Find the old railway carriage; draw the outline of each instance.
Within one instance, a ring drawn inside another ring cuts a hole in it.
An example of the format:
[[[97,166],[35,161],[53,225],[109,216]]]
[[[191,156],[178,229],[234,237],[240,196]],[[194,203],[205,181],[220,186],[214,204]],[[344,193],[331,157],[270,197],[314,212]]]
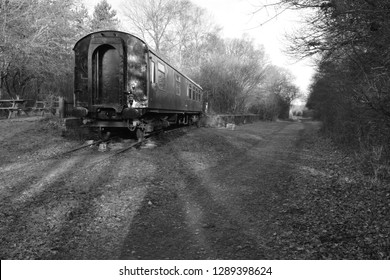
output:
[[[72,115],[82,118],[85,124],[105,130],[109,130],[113,128],[127,128],[131,131],[137,131],[138,137],[174,123],[181,124],[198,123],[202,108],[202,88],[189,78],[171,66],[165,59],[149,48],[145,42],[136,36],[127,33],[116,31],[100,31],[88,35],[77,42],[74,48],[75,56],[75,74],[74,78],[75,100],[75,108]]]

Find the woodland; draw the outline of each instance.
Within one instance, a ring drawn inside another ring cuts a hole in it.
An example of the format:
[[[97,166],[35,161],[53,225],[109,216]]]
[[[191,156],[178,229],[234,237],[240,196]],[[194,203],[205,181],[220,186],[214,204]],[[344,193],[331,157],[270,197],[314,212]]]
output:
[[[377,179],[388,178],[390,174],[390,39],[390,2],[386,0],[333,0],[329,1],[311,0],[302,0],[296,1],[284,0],[277,3],[277,9],[287,8],[310,12],[305,19],[306,28],[298,33],[291,36],[291,42],[289,52],[297,57],[314,57],[316,64],[317,70],[312,82],[306,106],[313,111],[315,118],[322,121],[322,131],[336,143],[356,154],[363,167],[364,172],[371,174]]]
[[[222,28],[215,23],[208,11],[187,0],[145,0],[123,1],[121,12],[114,10],[106,0],[99,2],[90,14],[81,0],[0,0],[0,98],[18,98],[41,99],[51,96],[73,96],[73,46],[82,37],[91,32],[106,29],[115,29],[130,32],[140,37],[175,66],[202,86],[204,101],[208,103],[210,110],[216,113],[255,113],[265,120],[285,119],[289,117],[291,102],[302,95],[294,82],[294,76],[288,70],[272,64],[262,46],[255,43],[253,39],[245,35],[240,38],[224,38],[221,34]],[[322,131],[337,143],[358,152],[366,165],[365,169],[379,177],[389,175],[390,144],[390,47],[390,3],[386,0],[287,0],[259,1],[253,13],[263,9],[272,10],[277,15],[288,9],[303,11],[301,20],[306,23],[304,28],[290,35],[288,53],[297,58],[311,57],[317,68],[307,97],[307,109],[304,113],[323,122]]]

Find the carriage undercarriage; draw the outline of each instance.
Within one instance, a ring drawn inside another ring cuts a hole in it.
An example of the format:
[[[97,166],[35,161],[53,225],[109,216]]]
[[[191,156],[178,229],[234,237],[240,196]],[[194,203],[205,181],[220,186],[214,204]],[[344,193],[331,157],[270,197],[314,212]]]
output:
[[[177,113],[173,114],[148,114],[136,119],[108,120],[92,118],[83,118],[83,124],[88,127],[97,129],[100,138],[104,138],[111,134],[112,131],[117,129],[126,130],[131,133],[135,133],[135,135],[138,140],[142,140],[144,137],[156,132],[166,129],[173,126],[175,127],[179,126],[194,125],[199,126],[200,118],[199,112],[191,114],[187,113]]]

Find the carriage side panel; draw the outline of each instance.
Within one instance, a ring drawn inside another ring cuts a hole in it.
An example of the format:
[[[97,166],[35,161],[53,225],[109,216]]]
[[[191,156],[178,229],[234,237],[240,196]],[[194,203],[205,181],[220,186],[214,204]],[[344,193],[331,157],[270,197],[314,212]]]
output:
[[[202,112],[202,104],[200,96],[201,88],[168,64],[154,53],[150,51],[149,58],[149,80],[150,84],[149,89],[149,109],[151,110],[155,109],[160,111],[181,112]],[[195,88],[197,93],[196,98],[195,97]]]

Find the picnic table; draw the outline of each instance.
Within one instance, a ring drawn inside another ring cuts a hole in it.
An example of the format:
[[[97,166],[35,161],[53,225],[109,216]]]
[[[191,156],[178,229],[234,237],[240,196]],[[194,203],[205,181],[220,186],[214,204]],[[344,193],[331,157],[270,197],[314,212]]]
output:
[[[56,110],[60,110],[59,101],[52,101],[54,102],[46,101],[41,101],[29,99],[7,99],[1,100],[0,98],[0,112],[4,111],[8,113],[8,119],[14,115],[18,115],[23,111],[28,117],[30,112],[34,113],[38,112],[42,114],[42,116],[46,113],[50,113],[54,115],[60,112]]]
[[[3,99],[5,100],[0,100],[0,110],[9,112],[8,113],[8,119],[12,117],[12,115],[17,114],[19,114],[22,110],[27,116],[28,114],[28,113],[25,106],[24,106],[27,101],[28,100],[20,99]]]

